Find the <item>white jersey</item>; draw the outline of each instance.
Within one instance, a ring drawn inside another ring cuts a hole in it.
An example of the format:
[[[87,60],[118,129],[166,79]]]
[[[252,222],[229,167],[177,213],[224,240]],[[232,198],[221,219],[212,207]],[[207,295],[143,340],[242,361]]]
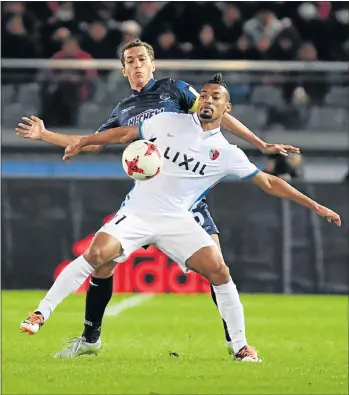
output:
[[[233,174],[242,179],[251,178],[259,172],[258,168],[252,164],[242,150],[228,142],[222,134],[219,128],[209,131],[204,131],[196,114],[161,113],[139,124],[139,138],[147,140],[156,139],[155,143],[160,149],[164,157],[163,165],[160,173],[152,179],[144,181],[136,181],[134,187],[124,201],[122,211],[139,212],[173,213],[190,210],[195,203],[203,198],[210,189],[227,175]]]

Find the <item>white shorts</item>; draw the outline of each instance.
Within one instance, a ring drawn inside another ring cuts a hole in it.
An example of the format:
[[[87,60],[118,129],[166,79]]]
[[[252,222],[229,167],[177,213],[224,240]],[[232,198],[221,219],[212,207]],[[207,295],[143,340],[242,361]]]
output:
[[[195,220],[190,212],[175,215],[139,213],[135,214],[131,214],[122,208],[111,220],[100,228],[97,233],[102,232],[109,234],[119,240],[123,250],[122,255],[115,259],[114,262],[123,262],[135,251],[145,245],[155,245],[178,264],[184,272],[190,271],[186,266],[186,261],[196,252],[203,247],[216,245],[211,238]]]

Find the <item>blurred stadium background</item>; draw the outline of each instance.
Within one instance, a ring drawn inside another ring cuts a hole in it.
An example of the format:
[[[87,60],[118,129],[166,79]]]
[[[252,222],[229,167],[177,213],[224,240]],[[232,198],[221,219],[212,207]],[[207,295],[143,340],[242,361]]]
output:
[[[220,228],[224,254],[242,291],[348,293],[348,224],[349,220],[348,165],[349,139],[348,127],[349,83],[348,69],[349,51],[349,10],[346,3],[335,2],[33,2],[2,2],[2,121],[2,171],[3,181],[2,228],[3,288],[49,288],[58,265],[73,258],[90,239],[78,243],[100,226],[104,217],[116,210],[130,185],[120,165],[121,147],[111,147],[98,154],[81,156],[70,165],[61,162],[62,150],[38,141],[22,140],[13,131],[21,116],[35,114],[41,116],[48,128],[66,133],[91,134],[105,121],[119,100],[129,95],[128,81],[121,75],[117,49],[128,40],[140,37],[154,46],[157,62],[156,78],[170,77],[183,79],[197,88],[214,72],[222,71],[229,85],[233,104],[233,114],[266,141],[288,143],[301,147],[302,155],[287,159],[277,156],[265,157],[253,147],[229,135],[231,141],[240,145],[259,166],[296,183],[301,190],[338,211],[343,217],[343,228],[336,229],[300,207],[265,196],[253,187],[229,180],[216,187],[209,195],[210,206]],[[34,264],[36,275],[31,275]]]
[[[133,393],[348,393],[348,344],[347,299],[343,296],[290,295],[295,294],[348,294],[349,264],[349,74],[349,8],[347,2],[152,2],[14,2],[1,2],[2,64],[1,87],[2,177],[1,233],[2,283],[2,348],[2,393]],[[97,154],[81,155],[70,164],[62,162],[63,150],[41,142],[21,139],[13,131],[22,116],[39,115],[48,129],[71,134],[92,134],[108,117],[115,105],[130,92],[128,81],[122,76],[118,50],[125,42],[138,37],[154,46],[157,63],[156,78],[170,77],[184,80],[197,88],[215,72],[223,72],[231,93],[234,115],[267,142],[291,144],[301,147],[302,154],[285,159],[277,155],[267,157],[239,139],[226,134],[230,141],[239,145],[258,166],[283,177],[305,193],[340,213],[344,224],[339,229],[298,205],[267,196],[251,185],[228,178],[212,190],[208,197],[211,212],[221,231],[222,249],[244,303],[249,341],[257,346],[265,362],[262,370],[258,367],[231,365],[225,352],[219,315],[206,295],[171,295],[175,293],[204,293],[209,290],[207,282],[193,274],[182,276],[177,266],[155,248],[137,251],[127,262],[117,266],[110,312],[104,319],[103,341],[104,349],[99,358],[57,362],[52,356],[69,336],[79,334],[83,324],[84,295],[75,295],[63,303],[36,337],[19,339],[18,324],[45,293],[34,289],[47,290],[62,268],[89,245],[93,233],[118,207],[132,185],[119,164],[123,146],[110,147]],[[115,313],[124,299],[133,298],[131,292],[164,293],[116,318]],[[172,350],[180,357],[168,357]]]

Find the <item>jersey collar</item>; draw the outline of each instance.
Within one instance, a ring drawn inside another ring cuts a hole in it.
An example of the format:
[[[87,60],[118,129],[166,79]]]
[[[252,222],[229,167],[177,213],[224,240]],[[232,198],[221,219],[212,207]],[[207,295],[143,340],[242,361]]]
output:
[[[151,78],[148,83],[139,91],[131,89],[134,95],[138,95],[146,92],[150,90],[154,85],[157,81],[155,78]]]
[[[206,131],[202,131],[202,138],[208,138],[220,132],[222,132],[221,131],[220,127],[214,129]],[[198,117],[197,113],[195,113],[191,116],[193,116],[194,122],[202,128],[200,121]]]

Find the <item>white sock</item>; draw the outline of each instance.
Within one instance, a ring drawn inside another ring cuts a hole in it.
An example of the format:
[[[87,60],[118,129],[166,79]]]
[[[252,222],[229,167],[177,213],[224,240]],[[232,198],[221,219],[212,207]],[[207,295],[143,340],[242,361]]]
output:
[[[218,307],[221,317],[225,320],[231,340],[232,347],[235,354],[243,347],[247,344],[245,331],[244,314],[243,307],[240,301],[239,295],[235,284],[230,279],[229,283],[218,286],[213,286],[216,296]]]
[[[87,262],[85,258],[81,255],[64,268],[50,289],[40,303],[36,311],[40,311],[46,321],[57,306],[60,303],[68,296],[79,288],[85,280],[95,269]]]

